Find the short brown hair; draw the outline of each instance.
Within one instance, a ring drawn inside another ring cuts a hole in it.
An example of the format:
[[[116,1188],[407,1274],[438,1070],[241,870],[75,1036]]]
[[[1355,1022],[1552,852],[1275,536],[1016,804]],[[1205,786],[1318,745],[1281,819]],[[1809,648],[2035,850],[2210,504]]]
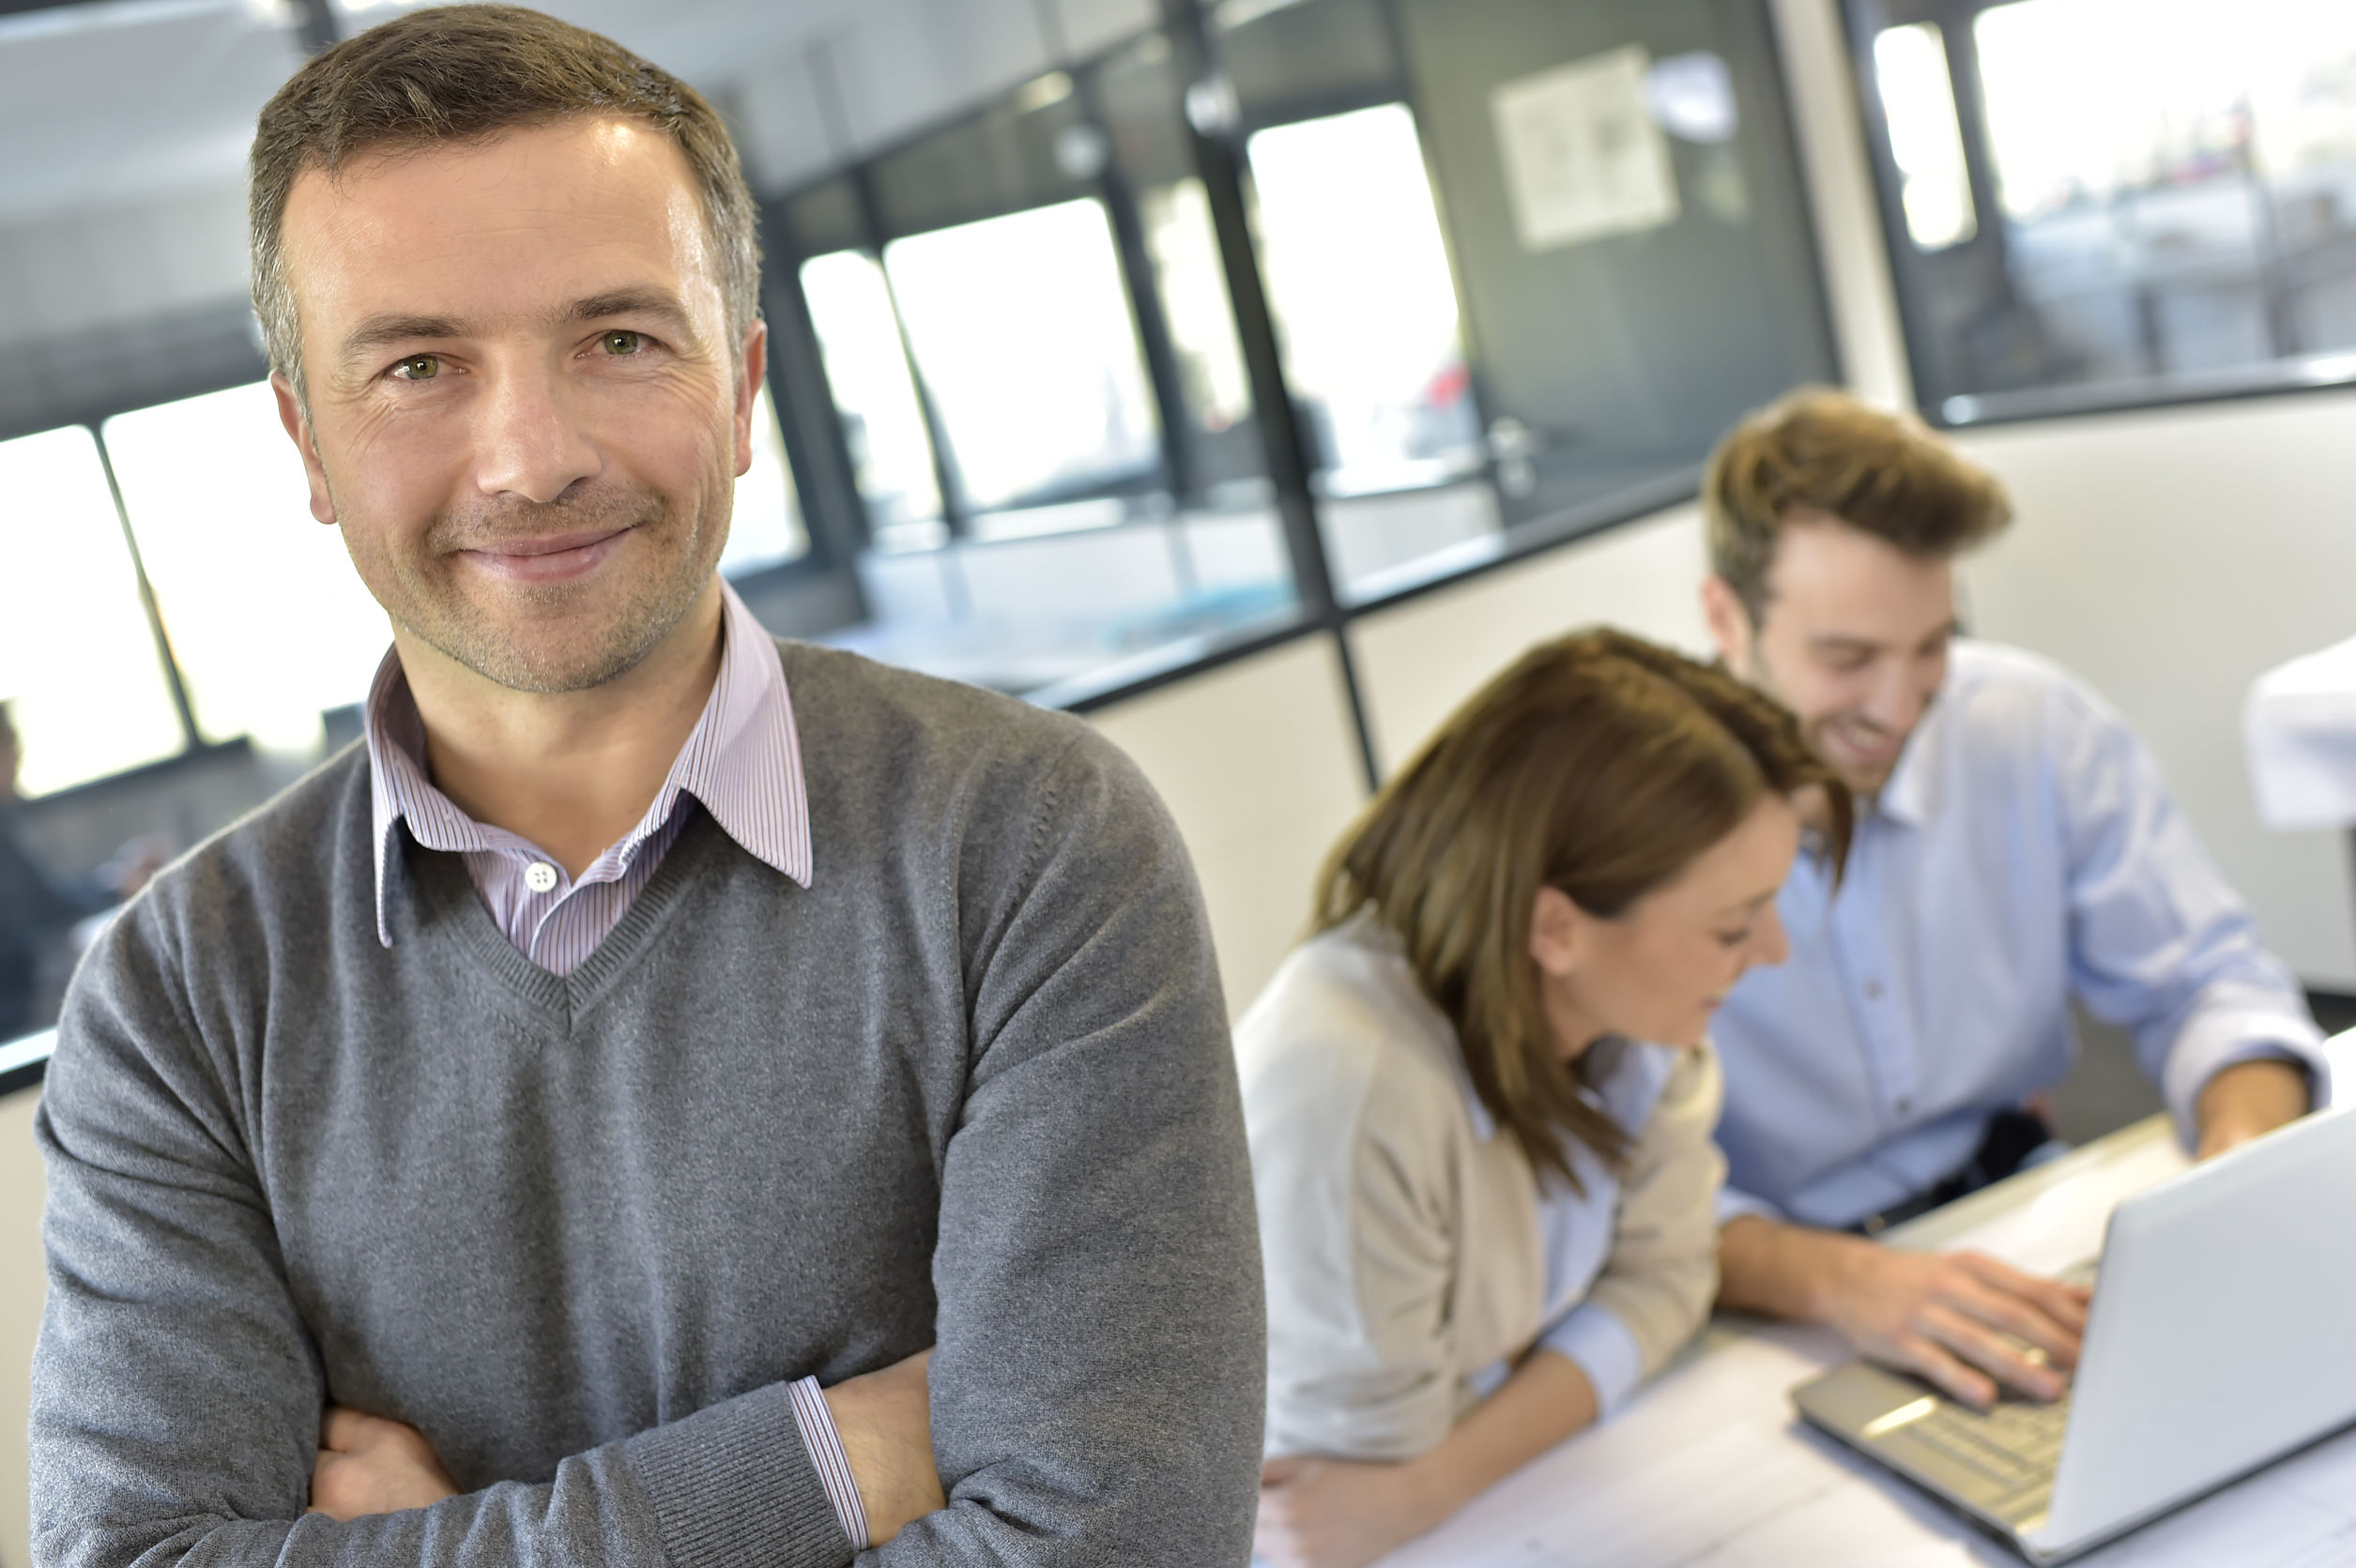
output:
[[[315,168],[333,177],[363,155],[491,138],[502,132],[585,115],[634,118],[665,131],[680,149],[696,183],[735,344],[741,344],[757,310],[760,256],[756,208],[732,142],[716,112],[695,89],[602,36],[529,9],[505,5],[452,5],[407,12],[327,50],[296,72],[262,111],[251,154],[251,233],[252,297],[271,363],[303,395],[299,323],[283,259],[283,222],[289,194],[299,175]]]
[[[1423,991],[1453,1026],[1472,1085],[1497,1123],[1510,1131],[1534,1166],[1578,1184],[1562,1140],[1566,1134],[1616,1164],[1633,1137],[1582,1093],[1582,1064],[1565,1063],[1546,1020],[1539,973],[1527,947],[1538,891],[1556,887],[1586,912],[1614,919],[1736,829],[1765,793],[1821,788],[1829,804],[1824,848],[1838,874],[1853,820],[1849,791],[1809,747],[1790,713],[1735,677],[1615,630],[1583,631],[1536,646],[1452,713],[1340,840],[1321,874],[1313,927],[1331,930],[1365,907],[1398,938]]]
[[[1708,462],[1701,493],[1712,571],[1734,589],[1756,626],[1763,618],[1768,598],[1767,579],[1782,527],[1795,509],[1824,512],[1920,558],[1949,556],[1992,537],[2012,522],[2012,501],[1998,480],[1970,463],[1916,419],[1874,407],[1845,391],[1805,387],[1748,416],[1721,439]]]

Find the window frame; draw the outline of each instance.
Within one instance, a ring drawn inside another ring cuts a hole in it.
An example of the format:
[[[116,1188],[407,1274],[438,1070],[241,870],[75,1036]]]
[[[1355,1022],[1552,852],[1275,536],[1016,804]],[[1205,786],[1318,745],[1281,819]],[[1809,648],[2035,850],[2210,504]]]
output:
[[[2009,289],[2011,276],[2005,271],[2006,226],[1988,139],[1979,72],[1976,24],[1981,14],[2017,0],[1840,0],[1853,91],[1860,117],[1884,243],[1906,350],[1909,380],[1917,408],[1926,422],[1945,430],[2340,389],[2356,385],[2356,348],[2313,352],[2212,369],[1980,392],[1952,391],[1938,383],[1940,346],[1935,322],[1936,271],[1974,265],[1993,268]],[[1903,176],[1895,160],[1874,59],[1874,38],[1887,27],[1931,23],[1941,30],[1977,224],[1972,237],[1929,253],[1913,245],[1903,206]]]

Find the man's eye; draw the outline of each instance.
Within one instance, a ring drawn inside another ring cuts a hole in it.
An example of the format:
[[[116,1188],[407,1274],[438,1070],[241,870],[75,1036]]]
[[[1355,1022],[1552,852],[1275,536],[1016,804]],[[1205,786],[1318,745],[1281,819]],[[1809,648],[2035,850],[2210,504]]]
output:
[[[390,372],[396,378],[414,381],[431,380],[439,374],[442,366],[437,357],[428,355],[412,357],[397,363]]]
[[[609,356],[626,356],[637,354],[644,345],[643,336],[635,331],[617,330],[602,334],[601,344]]]
[[[1750,940],[1752,929],[1747,925],[1739,929],[1730,932],[1720,932],[1716,934],[1718,940],[1724,946],[1731,949],[1740,947]]]

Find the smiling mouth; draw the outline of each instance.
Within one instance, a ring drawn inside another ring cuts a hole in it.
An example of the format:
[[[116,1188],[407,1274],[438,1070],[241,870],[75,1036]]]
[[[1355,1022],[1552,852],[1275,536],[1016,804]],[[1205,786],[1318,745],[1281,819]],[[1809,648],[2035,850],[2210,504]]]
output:
[[[1846,750],[1859,756],[1878,760],[1893,755],[1900,748],[1902,738],[1895,738],[1883,734],[1866,734],[1852,728],[1835,727],[1830,733]]]
[[[585,575],[607,558],[630,530],[628,525],[618,528],[586,530],[563,534],[501,540],[493,545],[460,551],[460,555],[495,574],[515,581],[534,583],[559,582]]]

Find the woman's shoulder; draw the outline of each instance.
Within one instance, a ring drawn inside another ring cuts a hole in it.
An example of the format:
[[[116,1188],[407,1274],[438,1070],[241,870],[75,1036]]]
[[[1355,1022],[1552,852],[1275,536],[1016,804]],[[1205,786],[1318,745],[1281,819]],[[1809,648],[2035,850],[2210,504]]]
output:
[[[1451,1027],[1420,989],[1403,954],[1380,930],[1360,920],[1320,933],[1295,948],[1235,1027],[1235,1043],[1247,1120],[1263,1126],[1277,1120],[1309,1123],[1332,1141],[1351,1142],[1369,1135],[1387,1139],[1415,1130],[1436,1134],[1466,1119],[1463,1082]]]

